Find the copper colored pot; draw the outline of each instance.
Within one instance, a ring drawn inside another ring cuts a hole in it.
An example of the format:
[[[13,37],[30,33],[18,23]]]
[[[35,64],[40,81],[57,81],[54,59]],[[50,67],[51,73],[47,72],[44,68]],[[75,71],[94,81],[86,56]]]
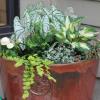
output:
[[[92,97],[95,83],[96,77],[96,73],[98,64],[98,60],[91,60],[87,61],[84,61],[76,63],[70,64],[56,64],[51,66],[51,71],[54,77],[56,78],[57,82],[58,83],[55,83],[48,81],[45,77],[41,78],[37,76],[37,79],[38,81],[36,85],[32,87],[32,88],[30,91],[30,95],[28,99],[29,100],[92,100]],[[2,59],[0,59],[0,70],[2,79],[2,83],[5,93],[6,98],[7,96],[7,100],[22,100],[22,95],[23,91],[22,88],[22,83],[23,67],[17,68],[14,67],[15,62],[10,61]]]

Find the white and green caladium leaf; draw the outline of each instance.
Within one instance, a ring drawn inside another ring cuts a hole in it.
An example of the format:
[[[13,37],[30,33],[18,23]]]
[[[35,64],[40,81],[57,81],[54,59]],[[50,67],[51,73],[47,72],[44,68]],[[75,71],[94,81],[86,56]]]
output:
[[[30,35],[31,31],[31,20],[28,10],[26,8],[26,12],[25,10],[24,15],[22,19],[22,23],[24,27],[25,31],[25,35],[28,36],[26,35]]]
[[[73,48],[77,48],[81,50],[90,50],[89,45],[88,47],[87,43],[78,42],[74,42],[71,44]]]
[[[16,16],[14,19],[14,31],[18,40],[19,37],[20,40],[25,39],[29,34],[30,36],[31,31],[30,30],[30,24],[31,22],[29,14],[27,11],[25,11],[24,16],[21,21],[19,18],[19,17]]]
[[[64,21],[64,16],[62,12],[56,9],[56,7],[52,6],[50,14],[50,18],[51,18],[54,25],[55,25],[55,30],[56,28],[59,32],[61,25],[62,23],[63,25]]]
[[[48,32],[49,32],[50,28],[49,23],[49,19],[47,15],[46,14],[43,18],[43,27],[44,37],[46,37]]]
[[[11,39],[12,37],[12,39],[16,39],[16,42],[17,40],[20,44],[21,42],[20,46],[23,51],[25,48],[25,46],[23,44],[26,37],[25,30],[20,21],[19,17],[16,16],[14,19],[14,33],[16,34],[12,35]]]
[[[20,21],[19,17],[16,16],[14,19],[14,29],[15,35],[17,40],[23,41],[25,38],[25,33],[24,35],[25,31],[25,30]]]
[[[42,13],[42,8],[38,6],[31,6],[27,8],[25,12],[27,16],[28,19],[29,17],[31,18],[27,21],[29,22],[29,20],[31,21],[30,25],[31,23],[31,27],[32,29],[30,30],[34,29],[34,23],[36,23],[40,21],[41,20],[41,16],[43,12]]]
[[[64,14],[60,11],[54,6],[52,6],[51,10],[52,12],[51,13],[53,16],[54,18],[54,16],[59,20],[63,22],[64,22]]]

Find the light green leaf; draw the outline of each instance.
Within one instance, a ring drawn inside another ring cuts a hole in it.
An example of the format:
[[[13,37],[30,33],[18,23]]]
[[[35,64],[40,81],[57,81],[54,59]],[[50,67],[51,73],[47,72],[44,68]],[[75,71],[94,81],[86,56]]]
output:
[[[79,43],[80,47],[87,50],[90,50],[89,46],[85,43]]]
[[[66,30],[68,30],[70,26],[70,22],[71,24],[70,19],[68,15],[66,18],[65,24]]]
[[[77,48],[83,50],[81,49],[86,50],[90,50],[89,45],[88,47],[87,43],[77,42],[73,42],[72,45],[73,48]]]
[[[43,68],[38,66],[37,69],[37,74],[41,77],[42,77],[44,73]]]
[[[20,60],[16,62],[15,67],[19,67],[23,65],[23,60]]]
[[[75,38],[75,34],[69,34],[70,38],[73,39]]]
[[[48,74],[48,79],[53,81],[56,82],[56,79],[49,75]]]
[[[29,98],[29,92],[27,91],[25,91],[22,97],[22,99],[24,99],[25,100],[28,96]]]

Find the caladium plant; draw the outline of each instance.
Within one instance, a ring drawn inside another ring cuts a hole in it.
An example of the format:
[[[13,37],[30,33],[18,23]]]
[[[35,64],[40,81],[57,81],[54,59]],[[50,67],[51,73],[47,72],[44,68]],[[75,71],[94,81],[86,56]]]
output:
[[[23,42],[23,38],[25,38],[31,34],[31,33],[35,33],[36,32],[35,29],[36,28],[38,23],[39,23],[39,33],[43,39],[44,38],[47,37],[48,33],[52,30],[51,29],[53,25],[57,31],[58,30],[60,29],[60,25],[61,23],[59,22],[64,22],[64,16],[62,12],[58,10],[53,6],[52,7],[48,9],[43,7],[44,6],[32,6],[25,10],[24,15],[21,20],[20,18],[19,20],[19,17],[15,17],[14,22],[14,31],[16,35],[16,37],[22,40]]]

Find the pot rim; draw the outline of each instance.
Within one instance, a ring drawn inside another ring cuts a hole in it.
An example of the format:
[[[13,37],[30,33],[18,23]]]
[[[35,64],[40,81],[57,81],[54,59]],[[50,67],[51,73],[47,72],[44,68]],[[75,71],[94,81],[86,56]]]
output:
[[[99,58],[94,59],[84,60],[77,61],[79,62],[67,63],[59,63],[50,65],[50,67],[57,66],[67,66],[71,65],[78,64],[86,62],[97,61],[99,61]],[[16,61],[10,60],[9,60],[5,58],[0,57],[0,59],[6,60],[7,61],[16,63]]]
[[[99,61],[99,59],[92,59],[88,60],[81,60],[77,62],[69,63],[63,63],[65,64],[61,63],[63,64],[57,63],[59,64],[54,64],[50,65],[51,67],[56,66],[67,66],[76,64],[80,64],[86,62]]]

